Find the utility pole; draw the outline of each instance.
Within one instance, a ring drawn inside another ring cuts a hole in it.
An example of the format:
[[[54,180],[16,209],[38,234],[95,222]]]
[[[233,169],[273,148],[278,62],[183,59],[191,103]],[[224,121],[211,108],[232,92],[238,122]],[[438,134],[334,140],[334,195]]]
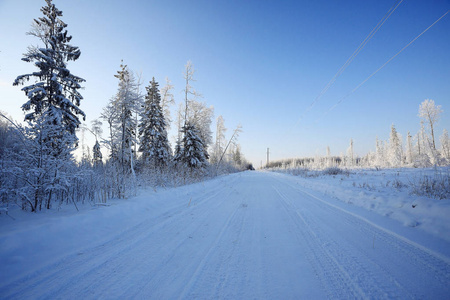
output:
[[[269,165],[269,148],[267,148],[267,160],[266,167],[270,166]]]

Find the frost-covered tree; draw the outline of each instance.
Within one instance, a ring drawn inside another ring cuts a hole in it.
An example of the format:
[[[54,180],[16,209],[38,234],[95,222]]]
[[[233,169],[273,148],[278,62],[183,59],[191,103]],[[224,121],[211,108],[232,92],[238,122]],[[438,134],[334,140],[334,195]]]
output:
[[[184,102],[184,112],[183,110],[184,116],[184,126],[190,120],[189,111],[189,107],[191,102],[201,96],[191,85],[195,80],[194,77],[195,71],[193,65],[191,61],[188,61],[186,65],[185,66],[185,70],[183,75],[185,82],[184,95],[185,93]]]
[[[414,160],[413,149],[412,141],[412,137],[409,131],[407,135],[406,146],[406,162],[407,164],[411,164]]]
[[[429,125],[431,138],[431,144],[432,150],[436,150],[435,140],[434,133],[434,127],[437,122],[438,122],[440,115],[442,112],[441,106],[439,105],[435,105],[434,101],[430,99],[426,99],[420,104],[419,109],[419,117],[423,119],[423,121]]]
[[[141,116],[139,127],[140,144],[139,151],[142,152],[142,158],[144,163],[153,165],[155,167],[162,167],[168,164],[170,157],[170,149],[167,136],[166,128],[166,124],[161,105],[161,99],[157,83],[154,77],[147,88],[147,93],[144,104],[144,111]]]
[[[351,167],[354,165],[354,152],[353,143],[353,139],[350,140],[349,148],[347,150],[347,165]]]
[[[414,158],[414,167],[428,167],[432,166],[429,154],[431,150],[430,145],[430,140],[425,130],[425,127],[424,122],[422,119],[420,129],[416,136],[415,150],[416,154]]]
[[[445,128],[440,138],[441,148],[441,153],[442,157],[446,159],[448,164],[449,162],[450,164],[450,141],[449,137],[448,132]]]
[[[180,160],[185,166],[189,168],[191,172],[195,169],[199,169],[204,168],[207,164],[206,158],[204,154],[205,152],[203,143],[199,135],[198,131],[193,124],[188,122],[182,129],[183,133],[183,137],[181,155]]]
[[[96,141],[93,147],[93,163],[94,167],[101,167],[103,164],[103,157],[98,140],[101,136],[103,132],[102,126],[102,122],[97,119],[95,119],[91,121],[91,129],[90,131],[94,134]]]
[[[241,151],[241,147],[238,143],[235,148],[234,146],[234,150],[232,154],[233,161],[235,165],[235,166],[239,168],[242,164],[243,159],[242,156]]]
[[[22,183],[14,192],[18,195],[28,204],[32,211],[40,210],[43,206],[50,208],[53,199],[64,199],[67,195],[70,186],[70,182],[75,176],[72,152],[77,145],[76,129],[81,125],[79,117],[85,118],[85,114],[79,107],[82,97],[79,91],[81,84],[85,80],[72,74],[68,68],[68,62],[77,60],[81,53],[78,47],[69,44],[72,38],[66,30],[67,25],[61,20],[62,12],[55,7],[51,0],[46,0],[47,5],[41,8],[43,16],[34,20],[29,35],[36,37],[42,43],[37,46],[30,46],[21,60],[32,63],[39,69],[32,73],[21,75],[16,78],[13,85],[23,85],[31,79],[32,84],[22,88],[29,100],[22,106],[27,124],[26,128],[16,126],[22,144],[21,151],[12,153],[11,158],[15,165],[9,174]]]
[[[6,154],[7,151],[13,148],[13,146],[16,142],[16,136],[14,131],[10,124],[8,123],[10,119],[6,114],[1,111],[0,112],[0,162],[3,162],[3,159]]]
[[[196,128],[203,143],[205,152],[204,154],[207,159],[209,158],[208,149],[209,145],[211,145],[213,140],[212,135],[211,127],[212,121],[214,114],[214,107],[207,107],[206,103],[204,103],[193,100],[190,104],[188,110],[189,108],[189,122],[193,124]]]
[[[107,140],[101,141],[106,147],[109,151],[109,159],[113,160],[117,160],[118,154],[118,146],[116,142],[116,133],[115,126],[118,114],[118,111],[114,105],[114,99],[111,99],[107,106],[103,108],[103,110],[101,114],[101,118],[107,123],[108,127],[108,134],[109,136]]]
[[[218,163],[223,152],[224,152],[225,142],[226,144],[225,138],[225,134],[226,130],[223,117],[221,115],[217,118],[216,123],[216,138],[213,150],[213,153],[211,157],[211,163]]]
[[[191,82],[195,81],[194,76],[195,71],[191,61],[188,61],[185,67],[184,77],[185,81],[185,87],[184,91],[185,95],[184,104],[184,111],[180,114],[184,114],[184,126],[185,128],[187,123],[194,127],[200,140],[202,141],[203,149],[203,155],[207,160],[209,156],[207,150],[208,146],[212,143],[212,133],[210,127],[212,122],[213,112],[213,107],[207,107],[205,103],[201,103],[196,99],[202,96],[191,86]]]
[[[107,122],[109,134],[108,139],[103,141],[110,154],[105,166],[110,177],[110,184],[116,189],[112,192],[117,198],[122,198],[126,196],[126,191],[131,187],[136,187],[135,165],[136,157],[135,151],[137,122],[136,121],[136,114],[139,110],[140,101],[139,84],[137,83],[133,73],[122,62],[119,70],[115,76],[118,80],[118,88],[116,94],[111,98],[109,103],[103,110],[100,118]]]
[[[114,76],[119,79],[119,85],[118,92],[112,100],[112,106],[115,111],[114,117],[114,143],[118,146],[112,147],[117,149],[116,157],[111,157],[118,161],[121,170],[124,174],[132,172],[134,173],[134,157],[133,148],[135,140],[136,121],[134,117],[134,113],[139,96],[137,92],[137,87],[135,79],[133,75],[129,70],[127,66],[122,63],[120,67],[121,69]]]
[[[173,160],[176,164],[180,163],[183,155],[182,139],[180,138],[182,137],[178,138],[177,138],[174,151],[174,155]],[[182,130],[179,131],[182,132]]]
[[[420,129],[416,136],[416,140],[417,142],[416,146],[418,154],[419,155],[427,155],[428,150],[429,146],[428,141],[428,137],[426,133],[425,128],[424,122],[422,119]]]
[[[327,146],[326,151],[326,167],[332,167],[333,164],[331,155],[331,151],[329,146]]]
[[[68,61],[76,61],[80,56],[81,52],[79,48],[69,44],[72,38],[66,31],[67,25],[60,19],[62,12],[55,7],[51,0],[46,0],[47,5],[40,9],[44,16],[34,20],[33,27],[29,34],[39,39],[43,45],[39,46],[30,46],[22,59],[27,62],[32,62],[39,70],[35,72],[18,76],[12,85],[21,85],[33,78],[33,83],[22,88],[29,100],[21,107],[27,113],[25,119],[34,127],[38,122],[44,132],[46,127],[51,127],[51,132],[44,139],[51,139],[51,151],[55,154],[67,153],[63,148],[70,148],[78,142],[74,131],[80,126],[79,116],[85,117],[84,112],[79,108],[80,102],[83,98],[79,91],[81,82],[85,80],[72,74],[67,67]],[[43,140],[46,144],[50,140]]]
[[[392,124],[391,129],[389,141],[389,161],[390,165],[394,167],[398,167],[401,166],[402,162],[402,146],[401,141],[395,128],[394,124]]]
[[[102,159],[103,157],[101,152],[100,145],[98,141],[97,140],[93,147],[93,163],[94,167],[101,167],[103,164]]]
[[[60,126],[50,124],[46,121],[48,118],[45,111],[42,116],[37,116],[32,123],[25,127],[15,124],[15,132],[21,146],[9,153],[9,163],[3,171],[7,172],[9,177],[15,178],[18,183],[11,192],[22,200],[22,208],[35,212],[44,208],[50,209],[53,198],[62,201],[66,198],[71,181],[74,177],[74,165],[72,153],[75,147],[61,149],[55,148],[54,141],[56,137],[60,138],[61,143],[68,145],[75,145],[73,134],[59,137],[60,131]]]
[[[171,127],[171,125],[170,125],[172,121],[171,117],[170,108],[173,104],[175,104],[174,96],[172,93],[172,91],[174,87],[171,82],[170,79],[166,77],[166,84],[165,86],[161,88],[161,107],[164,117],[166,121],[166,131],[169,131]]]
[[[173,158],[173,160],[177,165],[181,160],[183,148],[182,147],[183,130],[182,130],[184,122],[184,111],[183,107],[184,107],[183,103],[179,103],[177,113],[176,123],[177,129],[177,135],[175,138],[175,146]]]

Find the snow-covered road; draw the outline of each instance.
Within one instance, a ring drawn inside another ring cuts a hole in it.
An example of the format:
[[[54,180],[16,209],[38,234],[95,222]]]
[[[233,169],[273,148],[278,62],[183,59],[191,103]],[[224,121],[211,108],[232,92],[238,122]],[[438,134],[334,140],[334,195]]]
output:
[[[186,187],[177,188],[141,196],[134,204],[146,213],[127,214],[128,205],[123,207],[126,218],[117,213],[110,217],[105,211],[120,210],[121,204],[90,211],[73,217],[74,225],[79,219],[90,228],[100,228],[104,222],[115,223],[99,238],[87,239],[58,255],[34,254],[33,261],[38,260],[34,268],[23,269],[27,262],[5,258],[9,252],[19,253],[30,247],[51,253],[58,243],[62,245],[73,230],[69,228],[60,230],[47,242],[40,240],[39,245],[25,238],[18,242],[14,237],[34,230],[23,225],[19,232],[1,230],[0,243],[15,241],[15,246],[2,246],[0,250],[2,268],[6,271],[0,279],[0,298],[30,299],[35,298],[100,299],[122,299],[126,298],[151,299],[296,299],[412,298],[443,299],[450,296],[450,257],[410,240],[376,222],[345,208],[344,204],[338,205],[330,199],[307,190],[296,183],[295,178],[280,174],[257,172],[245,172]],[[84,234],[89,235],[89,230],[85,227]]]

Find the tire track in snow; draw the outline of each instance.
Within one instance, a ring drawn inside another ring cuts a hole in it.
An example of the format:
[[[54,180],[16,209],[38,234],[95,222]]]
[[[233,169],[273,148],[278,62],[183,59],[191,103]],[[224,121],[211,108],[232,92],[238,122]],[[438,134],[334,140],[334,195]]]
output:
[[[308,201],[309,205],[313,205],[319,209],[337,216],[355,231],[359,232],[369,240],[372,236],[377,242],[377,251],[383,251],[381,260],[379,253],[355,243],[350,244],[352,240],[351,236],[346,238],[346,243],[339,242],[324,231],[324,224],[317,224],[318,219],[307,209],[300,209],[297,205],[306,205],[305,201],[294,201],[290,199],[291,206],[305,222],[313,226],[312,230],[323,239],[327,240],[329,244],[328,249],[334,257],[344,257],[349,253],[358,254],[350,258],[349,263],[353,264],[358,261],[370,267],[365,269],[371,272],[365,272],[366,276],[360,279],[361,283],[377,279],[383,279],[383,282],[379,283],[382,287],[382,293],[376,295],[383,295],[387,298],[407,296],[413,298],[442,297],[450,293],[450,267],[446,258],[434,252],[403,237],[389,231],[359,216],[345,210],[315,196],[296,186],[276,178],[283,184],[302,194],[301,198]]]
[[[404,280],[400,284],[398,280],[392,280],[400,287],[401,285],[405,294],[409,294],[412,297],[417,297],[422,298],[430,296],[426,291],[437,290],[442,290],[443,287],[447,287],[447,293],[450,293],[449,284],[450,286],[450,266],[446,260],[442,260],[440,255],[436,255],[431,251],[406,239],[377,226],[372,226],[372,224],[359,216],[357,218],[345,211],[346,213],[342,215],[346,222],[360,232],[369,237],[373,237],[378,249],[386,252],[386,256],[392,257],[391,261],[399,261],[404,265],[408,265],[411,269],[415,271],[416,281]],[[417,283],[422,283],[429,280],[430,287],[425,290],[417,287]],[[378,266],[388,274],[399,270],[390,270],[389,265],[381,266],[378,261]],[[373,261],[366,251],[360,251],[368,259]],[[321,205],[325,209],[335,210],[333,207]],[[306,193],[306,195],[311,197],[310,193]],[[405,272],[404,268],[401,272]],[[432,282],[429,278],[433,278]]]
[[[178,298],[180,299],[193,298],[197,298],[198,296],[191,293],[195,286],[201,274],[205,272],[207,264],[218,251],[216,251],[219,247],[221,242],[226,234],[230,230],[231,224],[233,224],[238,214],[240,208],[238,205],[232,212],[227,219],[221,230],[215,239],[213,244],[209,246],[206,252],[202,258],[198,263],[189,281],[186,285],[183,290],[180,294]],[[220,291],[220,287],[224,284],[225,278],[220,278],[219,281],[215,281],[215,289]],[[241,225],[238,226],[238,237],[242,230],[243,218],[242,218],[236,222]],[[232,249],[234,253],[235,245]]]
[[[192,256],[192,251],[201,252],[205,252],[205,250],[201,249],[201,245],[197,245],[194,241],[194,239],[199,240],[206,234],[205,231],[208,231],[207,225],[211,222],[210,210],[221,210],[226,201],[222,201],[206,210],[196,212],[195,216],[200,216],[200,218],[193,217],[190,224],[182,229],[185,233],[185,238],[181,239],[179,234],[177,233],[175,237],[166,244],[164,243],[158,251],[162,253],[162,257],[155,264],[150,267],[152,271],[149,275],[142,279],[138,285],[142,287],[140,290],[136,290],[135,286],[129,287],[127,292],[123,295],[140,298],[146,297],[146,292],[160,286],[165,282],[172,280],[167,276],[169,275],[162,272],[172,261],[185,261],[190,263],[179,267],[185,269],[180,272],[188,273],[186,272],[192,269],[191,265],[195,263],[195,256]],[[156,298],[166,298],[168,295],[157,295]],[[177,295],[179,291],[172,290],[172,296]],[[178,219],[173,221],[182,223],[182,220]],[[189,257],[189,259],[179,259],[184,256]],[[165,229],[162,231],[166,232],[169,231]],[[146,270],[146,265],[142,267]],[[199,254],[195,252],[196,256]]]
[[[33,288],[45,285],[49,287],[45,291],[45,294],[40,297],[52,297],[52,295],[62,295],[66,290],[74,289],[74,283],[85,283],[85,288],[98,288],[98,281],[93,279],[90,284],[88,279],[94,277],[111,276],[118,267],[113,265],[116,260],[148,239],[156,232],[161,231],[170,231],[173,227],[177,228],[178,224],[174,220],[176,219],[185,218],[190,215],[194,204],[190,208],[186,208],[187,204],[183,203],[172,208],[168,211],[154,218],[148,218],[126,230],[106,242],[96,246],[85,249],[78,253],[68,255],[54,263],[27,275],[26,276],[0,288],[0,290],[7,291],[3,294],[10,298],[39,297],[39,295],[33,294]],[[210,200],[216,198],[220,194],[228,193],[226,186],[220,186],[201,196],[196,202],[195,208],[198,210],[205,206]],[[170,244],[172,250],[177,249],[186,241],[174,239],[176,245]],[[212,208],[216,208],[224,202],[224,197],[220,202],[216,203]],[[65,277],[69,268],[71,271],[70,278]],[[193,223],[200,226],[195,220],[191,219],[189,225]],[[171,257],[162,260],[161,266]],[[210,205],[207,205],[206,210],[211,209]],[[103,270],[110,268],[107,272]]]
[[[316,239],[316,243],[346,276],[360,294],[358,297],[369,298],[376,294],[378,298],[390,299],[403,297],[406,295],[413,296],[404,288],[388,273],[375,262],[367,257],[364,253],[356,250],[353,244],[338,243],[333,237],[325,233],[320,229],[321,225],[317,223],[312,216],[305,213],[306,209],[300,211],[290,204],[290,208],[297,216]],[[286,203],[291,199],[280,193]],[[338,299],[345,295],[336,295]]]
[[[327,292],[327,297],[336,299],[353,298],[364,298],[365,294],[353,281],[352,278],[342,265],[332,256],[325,249],[315,233],[301,216],[296,214],[286,201],[286,198],[274,185],[273,188],[279,196],[279,200],[291,222],[296,230],[295,232],[299,242],[305,242],[309,249],[305,249],[307,257],[316,273],[324,288]]]

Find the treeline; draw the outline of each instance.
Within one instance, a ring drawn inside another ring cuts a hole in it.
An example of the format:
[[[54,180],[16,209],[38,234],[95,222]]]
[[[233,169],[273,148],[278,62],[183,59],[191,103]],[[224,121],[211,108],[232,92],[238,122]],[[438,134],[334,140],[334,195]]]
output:
[[[298,168],[316,169],[320,170],[337,167],[342,168],[389,168],[408,167],[423,168],[435,166],[446,166],[450,165],[450,141],[448,132],[445,128],[438,140],[435,136],[435,128],[442,112],[441,106],[435,104],[433,100],[427,99],[422,102],[419,107],[420,129],[413,137],[409,131],[404,140],[393,124],[391,129],[388,141],[383,141],[376,138],[375,143],[375,151],[370,152],[363,156],[356,155],[354,151],[354,142],[351,138],[347,151],[338,156],[331,156],[329,146],[324,156],[316,155],[316,157],[288,159],[270,162],[265,168],[279,168],[283,169]]]
[[[67,62],[77,60],[81,53],[79,48],[69,44],[71,39],[66,30],[67,25],[61,20],[62,14],[50,0],[46,0],[47,5],[41,8],[43,16],[34,20],[30,34],[38,39],[43,45],[30,47],[21,60],[34,63],[38,70],[32,73],[18,76],[13,85],[25,85],[22,90],[29,100],[21,107],[26,114],[24,125],[16,123],[4,113],[0,113],[0,198],[3,205],[18,204],[23,210],[38,211],[67,203],[104,202],[111,198],[125,198],[135,194],[139,186],[175,186],[197,181],[220,174],[238,171],[253,167],[245,161],[237,141],[240,125],[233,131],[230,139],[226,140],[223,116],[218,116],[215,142],[212,136],[211,126],[214,113],[213,108],[199,101],[200,97],[191,85],[194,80],[194,68],[190,61],[185,67],[184,79],[186,83],[183,102],[179,107],[175,121],[178,134],[173,150],[168,138],[168,132],[171,126],[170,107],[174,102],[171,82],[166,78],[166,85],[161,89],[154,77],[142,93],[140,88],[142,84],[128,67],[122,63],[116,75],[118,88],[98,119],[93,121],[90,128],[83,126],[81,119],[85,120],[86,115],[79,107],[83,98],[80,92],[81,84],[86,80],[72,74],[67,67]],[[84,134],[89,131],[95,138],[95,144],[91,149],[81,141],[82,156],[80,161],[75,160],[73,151],[81,145],[77,135],[80,131]],[[106,137],[102,137],[104,124],[107,129]],[[26,85],[31,80],[32,84]]]

